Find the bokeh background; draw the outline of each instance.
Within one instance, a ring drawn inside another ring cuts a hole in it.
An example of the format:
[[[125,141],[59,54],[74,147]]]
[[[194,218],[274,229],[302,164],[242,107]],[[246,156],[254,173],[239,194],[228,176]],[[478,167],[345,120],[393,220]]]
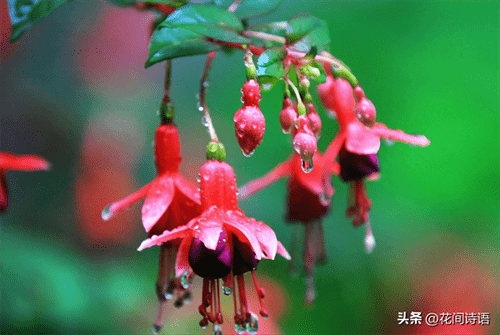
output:
[[[378,247],[368,256],[363,249],[364,228],[355,229],[345,217],[347,186],[336,179],[332,211],[324,221],[329,263],[317,268],[317,300],[313,307],[305,307],[303,278],[289,278],[285,259],[260,262],[257,274],[270,295],[265,299],[272,317],[261,321],[261,333],[312,334],[420,333],[431,334],[453,333],[498,334],[500,330],[499,311],[500,163],[500,3],[483,1],[410,2],[396,1],[285,1],[276,12],[252,22],[284,20],[302,11],[327,20],[331,37],[330,51],[349,66],[378,110],[378,121],[410,133],[424,133],[433,143],[425,149],[399,144],[380,148],[381,180],[367,184],[373,203],[371,218]],[[156,316],[157,303],[154,291],[159,248],[135,251],[145,236],[140,220],[140,204],[104,223],[99,216],[104,205],[128,195],[155,177],[152,142],[158,119],[156,113],[163,91],[163,64],[144,70],[150,14],[114,7],[103,1],[70,1],[25,34],[13,47],[7,45],[6,1],[1,1],[2,34],[0,68],[0,151],[41,155],[52,163],[51,172],[9,172],[10,208],[1,217],[1,332],[7,334],[147,334]],[[282,94],[281,84],[263,94],[261,105],[268,124],[263,142],[252,158],[244,158],[235,140],[232,116],[240,106],[240,89],[245,79],[241,51],[230,55],[218,54],[211,70],[208,103],[220,139],[227,146],[228,160],[237,173],[239,185],[264,174],[291,154],[290,138],[281,133],[278,120]],[[201,123],[195,97],[205,58],[196,56],[173,61],[172,93],[183,146],[183,174],[194,183],[209,138]],[[240,205],[246,213],[270,225],[287,248],[294,228],[284,222],[286,183],[283,179]],[[398,312],[490,312],[491,324],[461,327],[397,325]],[[164,333],[204,333],[198,326],[198,294],[192,304],[179,311],[170,305]],[[318,105],[323,121],[323,136],[318,145],[323,152],[338,129],[334,120],[328,119]],[[224,299],[226,320],[232,317],[232,300]]]

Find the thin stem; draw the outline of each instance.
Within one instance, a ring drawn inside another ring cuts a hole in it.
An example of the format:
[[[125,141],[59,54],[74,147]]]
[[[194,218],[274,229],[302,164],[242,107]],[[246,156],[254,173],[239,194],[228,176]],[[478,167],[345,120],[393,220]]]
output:
[[[295,94],[298,104],[301,104],[302,102],[302,98],[301,100],[300,94],[297,88],[289,78],[287,76],[286,80],[291,88],[292,88]]]
[[[169,92],[170,91],[171,81],[171,68],[172,68],[171,64],[171,60],[170,59],[165,61],[165,71],[164,88],[165,92]]]
[[[213,59],[217,53],[214,51],[209,53],[208,53],[205,65],[202,76],[200,81],[199,102],[202,109],[203,107],[204,118],[207,125],[208,130],[211,140],[218,143],[218,138],[210,116],[209,111],[206,104],[206,93],[207,83],[208,74],[212,64]]]
[[[239,6],[242,2],[244,0],[235,0],[228,8],[227,10],[230,12],[234,12]]]
[[[264,40],[277,42],[278,43],[285,44],[287,40],[283,37],[267,33],[252,31],[244,31],[243,34],[245,36],[252,37]]]

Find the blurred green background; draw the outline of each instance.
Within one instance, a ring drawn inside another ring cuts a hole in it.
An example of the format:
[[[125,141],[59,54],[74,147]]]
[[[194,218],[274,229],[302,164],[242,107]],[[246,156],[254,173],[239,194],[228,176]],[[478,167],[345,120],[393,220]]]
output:
[[[345,217],[347,186],[336,179],[331,214],[323,220],[330,262],[316,269],[318,299],[312,308],[303,306],[304,280],[288,277],[286,260],[261,261],[257,275],[277,289],[266,302],[272,315],[270,319],[285,334],[456,333],[456,328],[398,325],[398,312],[490,312],[492,325],[468,326],[467,333],[494,334],[499,332],[500,142],[500,2],[306,1],[283,1],[278,10],[253,22],[285,20],[302,11],[327,20],[331,37],[330,51],[349,66],[378,110],[378,121],[410,133],[424,133],[433,143],[425,149],[400,144],[383,145],[379,153],[382,178],[367,185],[373,204],[371,218],[377,246],[370,256],[363,249],[364,228],[355,229]],[[26,33],[14,47],[7,47],[3,37],[0,67],[0,151],[41,155],[52,163],[51,172],[10,172],[7,177],[10,191],[9,210],[1,215],[1,332],[7,334],[147,334],[156,314],[155,287],[158,247],[139,252],[135,250],[145,237],[140,220],[140,204],[106,223],[99,219],[104,205],[128,195],[154,178],[155,172],[151,143],[158,120],[156,113],[163,91],[163,67],[160,63],[144,71],[150,15],[113,7],[105,2],[71,1]],[[211,70],[208,103],[220,140],[226,145],[229,163],[234,167],[240,185],[260,176],[291,155],[290,137],[281,133],[278,118],[283,90],[280,84],[264,94],[260,105],[268,123],[264,140],[252,158],[244,158],[235,140],[232,116],[240,106],[240,89],[245,79],[241,51],[228,55],[218,53]],[[208,139],[195,103],[204,58],[195,56],[173,61],[172,95],[182,140],[184,161],[181,170],[194,183]],[[293,227],[284,223],[286,183],[283,179],[240,205],[247,214],[269,224],[288,249]],[[178,312],[170,305],[164,333],[199,333],[198,294],[191,305]],[[319,148],[324,151],[338,129],[334,120],[328,119],[317,104],[324,123]],[[230,299],[226,299],[225,319],[230,319],[233,314]],[[273,309],[282,300],[282,308]]]

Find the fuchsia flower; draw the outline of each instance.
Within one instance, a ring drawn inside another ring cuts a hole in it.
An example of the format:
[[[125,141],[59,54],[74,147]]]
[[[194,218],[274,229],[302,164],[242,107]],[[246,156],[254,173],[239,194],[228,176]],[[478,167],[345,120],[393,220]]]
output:
[[[6,211],[8,204],[8,190],[6,180],[6,172],[10,170],[28,171],[45,170],[49,170],[51,164],[41,157],[34,155],[17,155],[12,153],[6,152],[0,152],[0,212]]]
[[[304,172],[302,156],[295,152],[291,157],[264,176],[254,180],[240,188],[240,198],[246,198],[268,186],[283,177],[288,177],[288,202],[286,220],[290,222],[299,222],[305,225],[304,269],[306,276],[306,301],[309,305],[315,300],[314,277],[314,265],[326,262],[326,252],[321,218],[328,213],[330,204],[323,204],[320,198],[325,192],[332,197],[334,190],[329,184],[326,190],[322,181],[323,167],[325,163],[325,157],[317,151],[312,158],[313,170],[308,173]],[[340,170],[339,164],[334,164],[331,168],[331,173],[338,174]],[[292,241],[292,249],[296,255],[297,242]],[[292,271],[295,267],[292,262]]]
[[[142,208],[142,219],[144,227],[149,236],[161,235],[164,231],[169,231],[185,224],[190,220],[201,213],[199,193],[195,185],[186,180],[178,171],[182,159],[180,151],[180,140],[177,127],[170,121],[163,120],[156,130],[154,152],[158,175],[153,181],[129,196],[106,207],[102,213],[102,218],[106,220],[145,197],[146,199]],[[166,242],[161,248],[158,276],[156,291],[160,304],[158,319],[154,326],[157,332],[162,327],[162,316],[166,301],[172,298],[173,291],[177,288],[178,295],[175,305],[179,308],[184,302],[189,302],[191,298],[190,292],[178,276],[173,276],[173,260],[179,246],[176,241]]]
[[[371,252],[375,244],[374,238],[371,229],[368,213],[371,207],[371,201],[366,194],[364,183],[365,178],[373,179],[378,176],[379,167],[378,160],[376,155],[380,147],[380,139],[383,138],[421,146],[427,146],[431,143],[424,135],[409,135],[400,130],[392,130],[382,123],[374,122],[376,113],[372,103],[365,97],[361,87],[356,87],[356,101],[353,92],[353,88],[347,80],[340,78],[334,79],[329,70],[327,82],[319,86],[318,91],[326,108],[335,112],[340,128],[339,132],[329,146],[325,154],[326,163],[323,170],[323,179],[324,185],[330,185],[330,170],[338,155],[341,168],[341,178],[345,181],[349,181],[351,185],[351,190],[349,198],[349,206],[346,213],[348,217],[353,217],[353,226],[365,224],[367,232],[365,239],[365,245],[367,252]],[[324,197],[327,203],[330,197],[326,193]]]
[[[288,259],[291,259],[286,250],[276,238],[274,231],[262,222],[249,218],[238,208],[236,179],[232,167],[225,162],[209,159],[200,169],[200,188],[202,213],[187,224],[171,231],[167,231],[143,241],[138,250],[176,240],[181,239],[175,267],[177,277],[192,271],[203,278],[203,297],[199,310],[203,318],[200,324],[203,328],[210,322],[214,324],[214,330],[219,331],[223,320],[220,304],[219,279],[223,278],[223,294],[234,294],[235,317],[236,331],[241,333],[245,331],[257,332],[257,316],[251,312],[246,295],[243,274],[249,271],[251,272],[261,305],[260,313],[263,317],[268,315],[262,304],[264,291],[258,284],[254,271],[262,258],[274,259],[276,252]],[[235,276],[236,282],[232,281]]]

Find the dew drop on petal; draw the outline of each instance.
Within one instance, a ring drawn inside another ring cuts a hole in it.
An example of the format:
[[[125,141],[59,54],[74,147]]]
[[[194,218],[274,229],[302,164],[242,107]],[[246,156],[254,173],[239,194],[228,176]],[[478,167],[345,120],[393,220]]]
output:
[[[251,314],[250,323],[249,321],[246,325],[246,329],[249,334],[257,334],[258,330],[258,317],[256,314],[252,313]]]
[[[313,168],[313,163],[312,158],[311,160],[305,161],[306,160],[301,160],[301,165],[303,172],[308,173],[312,172]]]
[[[255,152],[255,150],[253,150],[248,153],[246,153],[246,152],[242,150],[242,152],[245,157],[249,157],[253,156],[253,155]]]
[[[390,146],[394,145],[395,142],[392,140],[388,139],[384,139],[384,140],[386,144],[386,145]]]
[[[109,220],[113,215],[115,213],[112,213],[111,209],[112,205],[107,205],[103,210],[101,214],[102,219],[105,221]]]
[[[196,179],[199,184],[201,181],[201,176],[198,172]]]

